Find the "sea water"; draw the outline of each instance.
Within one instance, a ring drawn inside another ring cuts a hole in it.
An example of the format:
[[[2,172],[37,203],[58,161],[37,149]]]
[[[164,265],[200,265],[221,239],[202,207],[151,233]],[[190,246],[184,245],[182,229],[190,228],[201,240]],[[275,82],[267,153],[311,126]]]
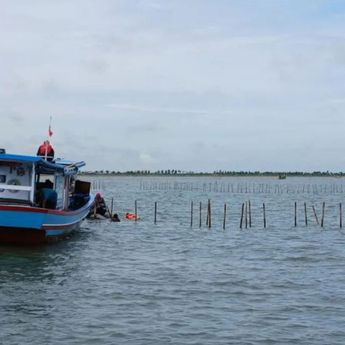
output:
[[[290,178],[280,181],[274,178],[156,177],[108,177],[91,179],[95,188],[100,189],[110,208],[113,197],[113,208],[123,221],[119,223],[104,221],[85,221],[80,231],[69,238],[54,244],[32,247],[0,246],[0,345],[24,344],[206,344],[345,344],[345,232],[340,228],[339,205],[344,199],[343,179],[325,178]],[[252,226],[239,228],[242,204],[251,200]],[[133,212],[136,199],[140,218],[138,222],[123,220],[124,212]],[[211,199],[212,228],[206,227],[206,202]],[[325,205],[324,228],[317,224],[312,208],[313,205],[320,222],[323,201]],[[267,228],[263,224],[263,202],[266,208]],[[227,206],[226,224],[223,230],[224,202]],[[297,227],[294,226],[294,206],[297,202]],[[154,205],[157,201],[157,223],[154,225]],[[308,225],[305,224],[304,203],[306,203]],[[191,227],[191,201],[193,201],[193,223]],[[200,227],[200,201],[202,206]]]

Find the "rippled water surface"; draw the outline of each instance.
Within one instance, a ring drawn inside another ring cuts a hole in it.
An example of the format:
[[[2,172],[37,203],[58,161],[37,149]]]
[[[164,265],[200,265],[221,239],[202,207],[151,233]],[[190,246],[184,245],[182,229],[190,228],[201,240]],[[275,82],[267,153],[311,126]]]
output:
[[[289,179],[285,180],[225,178],[221,180],[226,188],[221,192],[213,187],[216,180],[211,178],[178,178],[174,179],[113,177],[96,182],[109,202],[114,196],[114,208],[122,217],[125,211],[134,211],[134,200],[138,200],[138,210],[141,220],[136,222],[85,221],[81,230],[69,239],[55,244],[29,248],[0,246],[0,344],[246,344],[345,344],[345,235],[339,224],[339,204],[344,198],[341,179]],[[250,199],[252,207],[252,228],[239,228],[241,204]],[[228,191],[230,183],[237,187],[239,183],[269,184],[272,190]],[[208,198],[212,199],[212,229],[205,227],[205,206]],[[322,202],[326,202],[324,229],[318,225],[310,207],[314,206],[320,219]],[[298,204],[298,227],[294,227],[294,201]],[[225,231],[223,228],[223,206],[226,201],[228,208]],[[266,204],[267,228],[263,228],[262,203]],[[194,205],[193,227],[190,226],[190,203],[193,199]],[[154,201],[158,202],[157,224],[153,223]],[[202,202],[202,225],[199,229],[199,202]],[[304,201],[307,207],[308,227],[304,224]],[[303,191],[298,186],[318,184],[319,189],[311,187]],[[277,183],[285,186],[281,191],[274,190]]]

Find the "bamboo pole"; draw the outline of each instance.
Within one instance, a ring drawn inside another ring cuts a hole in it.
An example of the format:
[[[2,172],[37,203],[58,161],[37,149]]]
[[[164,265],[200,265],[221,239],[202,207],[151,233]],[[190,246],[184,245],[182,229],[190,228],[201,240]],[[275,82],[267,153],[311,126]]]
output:
[[[241,213],[240,224],[240,229],[242,229],[243,222],[244,208],[244,203],[242,203]]]
[[[155,202],[154,207],[154,224],[158,223],[157,222],[157,202]]]
[[[342,203],[339,203],[339,225],[341,229],[342,227]]]
[[[317,225],[319,225],[319,221],[317,215],[314,205],[312,207],[314,215],[314,216],[316,220]]]
[[[109,215],[109,218],[111,222],[112,220],[112,214],[107,204],[105,204],[106,209]]]
[[[297,227],[297,202],[295,202],[294,205],[294,226]]]
[[[306,202],[304,202],[304,206],[305,220],[305,226],[308,226],[307,211],[307,207]]]
[[[265,203],[263,203],[263,216],[264,224],[264,228],[266,228],[266,212]]]
[[[223,224],[223,230],[225,230],[226,221],[226,217],[227,207],[226,203],[224,203],[224,209]]]
[[[110,217],[112,217],[113,213],[113,198],[112,196],[111,203],[111,213]]]
[[[248,204],[249,203],[245,202],[245,227],[247,230],[248,226]]]
[[[193,227],[193,201],[191,201],[191,207],[190,222],[190,227]]]
[[[322,212],[321,221],[321,225],[322,229],[324,227],[324,223],[325,209],[325,202],[323,202],[322,207]]]
[[[202,202],[200,202],[199,207],[199,228],[201,228],[202,222]]]
[[[212,224],[211,209],[211,201],[209,198],[208,203],[208,208],[209,218],[208,227],[211,228]]]
[[[136,222],[138,218],[137,205],[137,200],[135,200],[135,206],[134,204],[135,208],[135,220]]]
[[[251,210],[251,204],[250,199],[248,203],[249,217],[249,225],[250,229],[252,227],[252,223]]]

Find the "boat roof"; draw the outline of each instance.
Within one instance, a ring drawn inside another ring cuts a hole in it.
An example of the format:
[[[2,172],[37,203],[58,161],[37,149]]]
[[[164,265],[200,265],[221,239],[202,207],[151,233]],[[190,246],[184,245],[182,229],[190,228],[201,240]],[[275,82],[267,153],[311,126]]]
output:
[[[10,154],[4,153],[6,154],[0,154],[0,161],[7,162],[30,163],[35,164],[38,172],[44,174],[51,174],[57,172],[59,172],[65,175],[71,175],[76,174],[79,169],[86,164],[82,161],[78,162],[69,161],[60,159],[50,162],[45,160],[41,157],[37,156],[24,155]]]

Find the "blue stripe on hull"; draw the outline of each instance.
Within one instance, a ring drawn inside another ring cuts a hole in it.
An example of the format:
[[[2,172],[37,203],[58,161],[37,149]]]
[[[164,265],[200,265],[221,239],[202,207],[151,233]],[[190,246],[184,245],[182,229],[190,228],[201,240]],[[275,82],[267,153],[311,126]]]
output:
[[[44,218],[43,222],[41,226],[45,227],[46,226],[52,226],[57,225],[55,226],[64,225],[72,225],[79,222],[86,217],[89,212],[89,209],[86,209],[81,212],[77,214],[66,215],[46,214]]]
[[[94,201],[90,202],[78,211],[71,212],[70,214],[65,212],[61,214],[43,212],[31,211],[29,209],[21,210],[8,210],[4,209],[0,210],[0,242],[13,243],[26,243],[33,244],[45,242],[66,236],[74,230],[78,229],[81,223],[86,217]]]
[[[35,213],[16,211],[8,211],[2,210],[0,213],[0,225],[4,227],[24,228],[36,229],[40,229],[45,219],[46,213]]]

